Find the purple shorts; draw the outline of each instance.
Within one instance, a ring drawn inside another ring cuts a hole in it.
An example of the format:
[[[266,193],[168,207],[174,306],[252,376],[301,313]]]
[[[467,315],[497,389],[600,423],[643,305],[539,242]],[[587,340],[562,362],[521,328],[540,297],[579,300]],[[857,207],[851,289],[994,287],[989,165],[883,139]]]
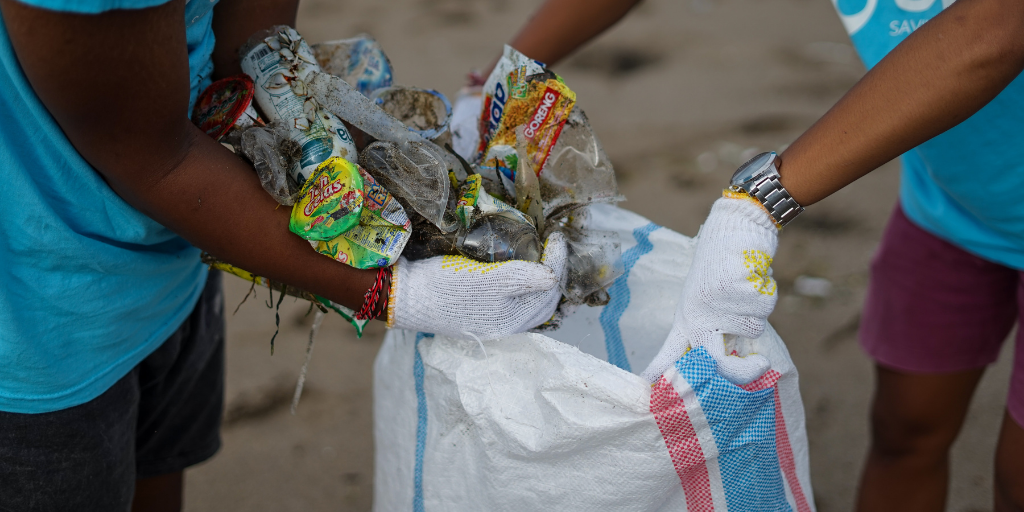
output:
[[[867,353],[881,366],[910,373],[949,373],[981,368],[995,361],[1018,316],[1024,318],[1024,273],[980,258],[923,230],[908,219],[898,206],[891,217],[871,267],[871,277],[860,330],[860,342]],[[1024,425],[1024,334],[1017,332],[1014,365],[1007,402],[1008,411],[1019,425]]]

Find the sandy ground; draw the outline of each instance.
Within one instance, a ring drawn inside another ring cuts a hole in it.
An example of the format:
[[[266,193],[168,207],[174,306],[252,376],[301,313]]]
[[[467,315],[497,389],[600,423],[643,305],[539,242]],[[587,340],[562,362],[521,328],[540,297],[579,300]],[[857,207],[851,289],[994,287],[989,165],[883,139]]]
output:
[[[687,235],[694,236],[710,205],[745,153],[783,147],[825,111],[864,73],[829,2],[822,0],[648,0],[620,25],[557,68],[578,96],[615,164],[628,208]],[[306,389],[296,416],[289,415],[289,403],[303,357],[310,320],[303,305],[286,300],[280,311],[281,330],[273,357],[268,349],[275,318],[264,293],[248,300],[228,322],[228,389],[223,451],[211,461],[187,473],[187,511],[363,511],[371,509],[373,463],[371,365],[385,330],[375,324],[361,340],[337,317],[328,317],[314,352]],[[855,341],[870,259],[897,194],[898,166],[891,164],[817,205],[784,232],[774,268],[783,294],[771,321],[786,342],[800,370],[810,439],[815,500],[822,511],[850,510],[867,440],[867,410],[873,386],[871,366]],[[378,38],[392,59],[397,83],[433,88],[454,95],[468,68],[489,63],[538,1],[480,0],[305,0],[301,9],[298,29],[313,42],[368,32]],[[985,377],[954,453],[950,511],[990,511],[992,454],[1010,370],[1006,356]],[[827,298],[797,296],[793,280],[802,275],[827,278],[835,286]],[[226,295],[230,312],[249,289],[246,282],[228,277]]]

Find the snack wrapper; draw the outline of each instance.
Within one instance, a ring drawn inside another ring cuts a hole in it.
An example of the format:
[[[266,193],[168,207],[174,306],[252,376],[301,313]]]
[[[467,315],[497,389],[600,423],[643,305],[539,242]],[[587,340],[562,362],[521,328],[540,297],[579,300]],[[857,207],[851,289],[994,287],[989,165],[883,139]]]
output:
[[[502,119],[507,103],[513,95],[521,93],[528,77],[545,71],[545,65],[538,61],[533,60],[506,44],[502,56],[485,82],[482,90],[483,98],[483,106],[480,118],[480,145],[477,150],[478,156],[484,153],[493,134],[497,131]]]
[[[516,128],[522,125],[530,168],[539,175],[568,118],[576,100],[575,94],[559,79],[552,74],[545,74],[531,77],[522,88],[509,99],[497,131],[492,136],[488,147],[500,145],[513,147],[517,146]]]
[[[300,192],[300,197],[293,207],[289,227],[290,231],[307,240],[316,241],[332,240],[359,224],[364,206],[364,181],[358,166],[339,157],[333,157],[320,164],[303,186]]]
[[[318,304],[322,310],[329,309],[335,311],[354,327],[358,337],[361,337],[364,327],[370,320],[366,319],[360,320],[356,319],[355,311],[351,309],[324,298],[294,287],[275,282],[219,260],[207,253],[202,253],[201,260],[212,268],[236,276],[252,283],[256,286],[260,286]]]
[[[331,157],[341,157],[353,162],[358,162],[356,146],[343,122],[318,104],[309,93],[306,81],[315,72],[321,72],[320,67],[306,41],[291,27],[275,27],[269,37],[247,43],[242,53],[241,68],[255,82],[255,101],[268,122],[283,121],[290,129],[290,137],[302,147],[302,156],[290,171],[297,184],[302,185],[316,169],[319,164]]]
[[[483,186],[483,180],[480,174],[474,174],[467,177],[460,190],[460,197],[457,203],[456,213],[464,227],[468,228],[476,218],[485,215],[500,215],[527,224],[534,225],[533,221],[514,207],[490,195]]]
[[[396,262],[411,236],[411,222],[403,208],[394,197],[369,174],[360,168],[365,197],[358,224],[334,239],[325,241],[311,241],[311,245],[320,253],[356,268],[365,269],[389,266]]]

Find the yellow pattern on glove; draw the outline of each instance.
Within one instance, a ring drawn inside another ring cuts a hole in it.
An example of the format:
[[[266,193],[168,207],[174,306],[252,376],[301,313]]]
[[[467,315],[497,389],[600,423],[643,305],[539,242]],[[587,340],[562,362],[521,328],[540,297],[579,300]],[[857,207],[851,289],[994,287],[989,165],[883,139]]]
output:
[[[754,284],[756,290],[761,294],[770,296],[775,294],[777,288],[774,279],[769,275],[769,271],[772,260],[771,256],[764,252],[759,250],[744,250],[744,266],[751,271],[746,279],[750,282]]]
[[[481,274],[485,274],[506,264],[507,262],[484,263],[461,256],[445,255],[442,260],[441,268],[445,269],[449,269],[454,272],[458,272],[464,270],[469,273],[478,272]]]

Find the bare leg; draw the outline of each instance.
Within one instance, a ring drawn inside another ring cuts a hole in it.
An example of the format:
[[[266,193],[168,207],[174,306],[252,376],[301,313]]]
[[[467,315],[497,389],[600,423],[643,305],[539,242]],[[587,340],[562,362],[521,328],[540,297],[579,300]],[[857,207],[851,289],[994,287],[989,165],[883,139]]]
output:
[[[874,512],[895,511],[944,511],[947,494],[949,467],[949,449],[959,432],[974,390],[984,371],[980,369],[949,374],[913,375],[876,366],[876,388],[871,416],[871,443],[858,494],[857,510]]]
[[[1024,511],[1024,430],[1007,412],[1004,416],[1001,432],[996,452],[995,471],[994,510],[998,512]]]
[[[136,481],[134,499],[132,505],[131,512],[180,512],[182,508],[183,496],[183,471],[139,480]]]

